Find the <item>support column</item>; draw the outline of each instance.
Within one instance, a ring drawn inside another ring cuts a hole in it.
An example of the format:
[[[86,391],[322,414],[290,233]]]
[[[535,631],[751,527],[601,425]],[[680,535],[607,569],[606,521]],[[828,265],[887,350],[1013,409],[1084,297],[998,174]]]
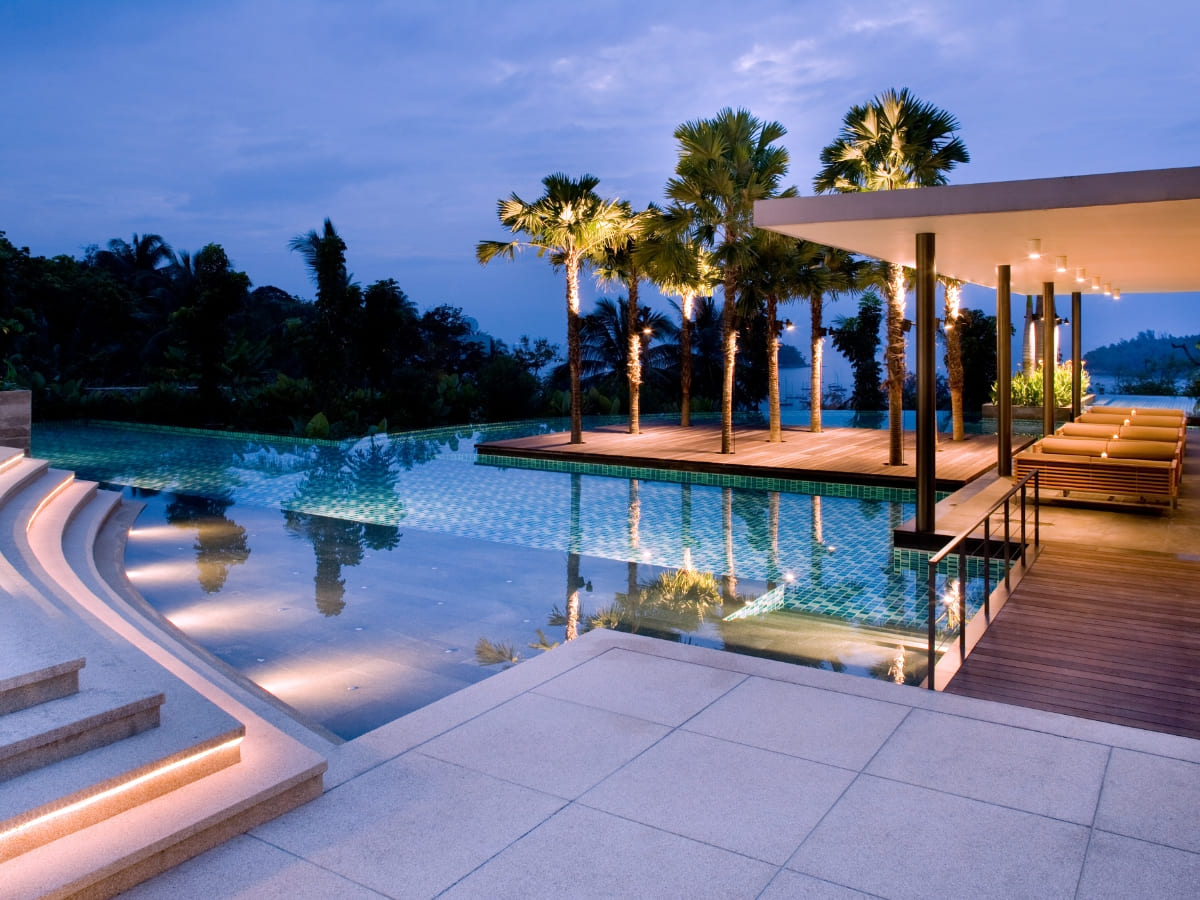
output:
[[[1053,282],[1045,282],[1043,286],[1042,326],[1043,392],[1043,432],[1045,436],[1053,435],[1055,427],[1055,415],[1054,378],[1056,367],[1056,353],[1055,342],[1056,314]]]
[[[997,361],[998,452],[997,473],[1004,478],[1012,475],[1012,408],[1011,385],[1011,266],[1001,264],[997,269],[996,315]]]
[[[935,296],[936,275],[935,258],[935,233],[921,233],[916,235],[916,326],[917,334],[916,357],[917,398],[916,459],[916,532],[931,533],[935,528],[936,439],[935,345],[936,335]]]
[[[1076,418],[1082,413],[1082,387],[1081,382],[1082,362],[1081,339],[1081,292],[1075,291],[1071,295],[1072,389],[1072,419]]]

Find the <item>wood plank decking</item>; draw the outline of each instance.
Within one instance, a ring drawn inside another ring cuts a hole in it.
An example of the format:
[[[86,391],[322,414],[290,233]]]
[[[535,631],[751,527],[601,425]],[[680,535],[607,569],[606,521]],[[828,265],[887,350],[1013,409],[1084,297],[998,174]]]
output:
[[[735,430],[734,454],[720,454],[720,426],[707,424],[688,427],[655,424],[643,427],[641,435],[629,435],[623,426],[605,426],[583,432],[584,443],[571,445],[565,432],[478,444],[478,454],[695,471],[709,473],[819,481],[840,481],[894,487],[915,487],[915,434],[905,432],[905,466],[888,466],[888,433],[877,429],[833,428],[814,434],[804,429],[785,428],[783,443],[769,443],[767,429],[740,427]],[[937,489],[954,490],[976,478],[995,465],[997,452],[996,435],[969,435],[965,441],[956,443],[943,436],[937,446]],[[1022,445],[1019,436],[1013,444]]]
[[[1171,555],[1049,542],[1029,574],[1017,585],[1007,603],[945,690],[949,692],[1200,739],[1200,562]]]

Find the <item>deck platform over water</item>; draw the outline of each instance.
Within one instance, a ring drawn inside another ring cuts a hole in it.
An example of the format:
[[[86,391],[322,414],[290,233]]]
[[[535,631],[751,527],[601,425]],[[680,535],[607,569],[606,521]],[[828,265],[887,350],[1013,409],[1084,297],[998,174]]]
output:
[[[569,434],[561,432],[478,444],[477,451],[481,456],[506,457],[679,470],[738,476],[868,484],[886,487],[915,488],[915,434],[905,432],[905,466],[888,466],[889,436],[887,431],[855,428],[831,428],[815,434],[804,428],[784,428],[782,442],[770,443],[765,427],[736,427],[733,454],[720,454],[720,426],[709,424],[688,426],[654,424],[643,426],[641,434],[629,434],[624,426],[612,425],[584,431],[582,444],[569,444]],[[963,442],[954,442],[944,435],[939,437],[936,472],[938,490],[955,490],[994,467],[997,455],[996,435],[970,435]]]

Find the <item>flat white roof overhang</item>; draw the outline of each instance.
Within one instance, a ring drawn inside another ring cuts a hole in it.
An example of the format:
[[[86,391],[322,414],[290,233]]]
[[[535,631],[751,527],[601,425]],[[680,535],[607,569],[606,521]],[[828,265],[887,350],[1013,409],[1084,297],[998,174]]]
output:
[[[1093,276],[1126,293],[1163,293],[1200,291],[1200,167],[1184,168],[766,200],[755,202],[754,219],[758,227],[907,266],[915,266],[915,234],[936,234],[935,264],[938,274],[989,287],[996,286],[996,266],[1010,264],[1013,293],[1040,294],[1046,282],[1055,282],[1055,292],[1090,291]],[[1041,259],[1029,259],[1029,241],[1041,240]],[[1055,272],[1058,256],[1067,257],[1067,273]],[[1075,281],[1078,267],[1086,268],[1086,284]]]

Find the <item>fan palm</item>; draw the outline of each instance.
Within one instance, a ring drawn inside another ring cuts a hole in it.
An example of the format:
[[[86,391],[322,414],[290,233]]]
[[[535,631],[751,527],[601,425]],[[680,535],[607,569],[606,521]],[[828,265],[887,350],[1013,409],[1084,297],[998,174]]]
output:
[[[642,268],[661,293],[679,299],[680,321],[680,377],[681,399],[680,426],[689,428],[692,384],[692,330],[693,306],[697,297],[710,295],[718,274],[710,253],[696,240],[682,235],[674,223],[682,217],[679,210],[658,211],[652,208],[649,212],[643,238],[634,252]]]
[[[625,216],[620,201],[603,199],[594,191],[599,180],[590,174],[574,179],[558,172],[542,179],[546,193],[531,203],[514,194],[498,201],[498,218],[512,233],[526,235],[524,240],[479,242],[476,249],[477,260],[483,265],[500,256],[512,260],[520,249],[534,248],[540,256],[549,254],[552,265],[565,269],[568,336],[568,365],[571,398],[570,421],[570,443],[582,443],[582,418],[579,273],[602,248],[619,243]]]
[[[826,297],[836,299],[842,294],[853,291],[857,286],[860,262],[843,250],[827,247],[816,247],[815,252],[819,263],[805,271],[806,277],[800,286],[800,294],[809,300],[811,321],[810,338],[811,368],[810,400],[810,432],[817,433],[822,432],[822,376],[824,340],[828,330],[823,327],[823,304]]]
[[[938,279],[943,283],[945,304],[943,331],[945,342],[945,358],[951,399],[952,421],[952,440],[961,441],[965,439],[963,416],[963,398],[964,376],[960,336],[961,331],[960,327],[962,282],[948,277]]]
[[[634,308],[623,297],[616,300],[601,297],[597,302],[593,312],[581,319],[581,376],[583,381],[596,385],[606,392],[618,390],[621,373],[630,371],[629,356],[634,353],[641,359],[644,376],[639,381],[652,383],[665,380],[665,373],[674,361],[673,347],[669,342],[676,332],[674,324],[663,314],[644,306]]]
[[[890,89],[865,104],[853,106],[844,117],[839,136],[821,151],[822,169],[813,181],[816,192],[855,192],[911,188],[947,184],[947,173],[958,164],[970,162],[964,142],[954,134],[960,125],[953,115],[915,97],[905,88],[898,91]],[[905,316],[904,276],[901,265],[890,263],[886,282],[887,308],[887,382],[889,401],[890,465],[903,465],[902,420],[902,391],[905,374],[905,343],[902,327]]]
[[[620,205],[624,219],[613,243],[602,245],[593,260],[600,283],[615,283],[623,285],[627,291],[627,322],[639,322],[638,292],[643,273],[636,249],[649,222],[653,209],[636,213],[628,203]],[[640,397],[643,335],[640,331],[629,329],[626,338],[627,350],[624,356],[625,360],[629,402],[629,434],[640,434]]]
[[[786,149],[774,143],[787,133],[779,122],[762,122],[746,110],[725,108],[713,119],[685,122],[674,131],[680,148],[675,175],[667,182],[667,197],[688,214],[685,220],[690,236],[712,250],[723,274],[722,342],[723,354],[721,453],[732,453],[732,419],[737,340],[735,316],[736,291],[740,271],[751,259],[750,239],[754,201],[792,193],[779,190],[790,160]]]

